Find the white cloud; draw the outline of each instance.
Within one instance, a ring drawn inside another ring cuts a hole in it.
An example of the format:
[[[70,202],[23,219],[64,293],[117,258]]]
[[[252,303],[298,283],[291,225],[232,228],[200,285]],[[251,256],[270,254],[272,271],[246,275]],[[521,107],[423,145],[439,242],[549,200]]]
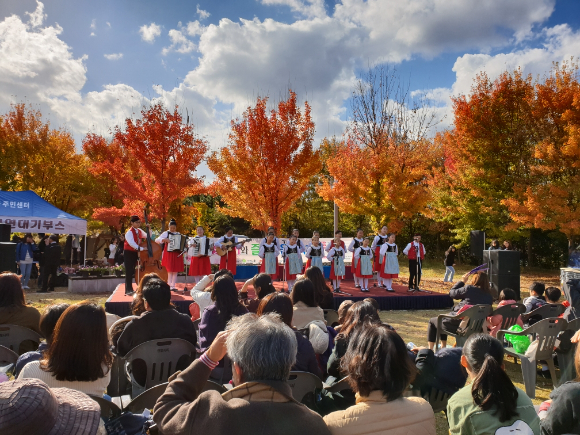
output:
[[[189,29],[186,30],[181,26],[181,22],[179,25],[183,30],[171,29],[168,33],[171,41],[171,45],[163,48],[162,53],[164,56],[171,52],[176,52],[185,54],[191,52],[196,49],[196,44],[188,39],[183,32],[184,30],[189,33]]]
[[[107,21],[106,24],[108,27],[109,28],[111,28],[111,23]]]
[[[91,22],[90,28],[93,30],[97,29],[96,28],[96,19],[93,19]]]
[[[27,12],[26,13],[29,17],[29,25],[33,28],[40,26],[43,22],[46,17],[46,14],[44,14],[44,4],[41,2],[37,0],[36,3],[37,3],[37,7],[34,12],[31,13]]]
[[[118,60],[123,58],[123,53],[113,53],[111,54],[104,54],[104,57],[109,60]]]
[[[139,31],[142,40],[149,43],[153,43],[156,37],[161,36],[161,26],[154,23],[149,24],[151,25],[144,25],[140,27]]]
[[[200,19],[207,19],[211,14],[208,12],[204,10],[200,9],[200,5],[198,4],[197,3],[196,10],[197,14],[199,15]]]
[[[202,26],[196,19],[196,21],[190,22],[187,24],[186,29],[188,35],[191,36],[196,36],[200,35],[205,31],[206,27]]]
[[[261,0],[262,4],[267,5],[281,5],[290,7],[292,11],[296,12],[300,14],[305,17],[310,18],[317,17],[322,18],[326,16],[326,12],[324,2],[324,0]]]

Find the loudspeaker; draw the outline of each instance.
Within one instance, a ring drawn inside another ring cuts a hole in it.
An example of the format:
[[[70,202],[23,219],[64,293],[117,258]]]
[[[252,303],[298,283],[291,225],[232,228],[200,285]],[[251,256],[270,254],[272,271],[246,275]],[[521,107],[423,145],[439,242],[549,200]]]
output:
[[[480,259],[483,257],[483,252],[485,249],[485,232],[477,230],[478,231],[470,231],[470,253],[476,257]]]
[[[0,242],[9,242],[10,240],[11,229],[11,225],[7,224],[0,224]]]
[[[16,243],[6,242],[0,242],[0,273],[7,271],[16,273]]]
[[[499,296],[499,292],[505,288],[511,288],[516,292],[517,300],[520,300],[520,255],[519,251],[493,250],[487,250],[483,252],[483,262],[488,264],[489,269],[488,273],[490,278],[490,283],[495,293],[495,297]]]

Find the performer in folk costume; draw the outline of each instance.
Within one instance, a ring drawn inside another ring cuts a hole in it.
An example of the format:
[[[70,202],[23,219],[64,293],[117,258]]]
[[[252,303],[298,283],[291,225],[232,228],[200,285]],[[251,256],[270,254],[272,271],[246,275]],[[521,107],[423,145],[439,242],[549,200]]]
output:
[[[361,228],[357,229],[356,237],[352,239],[351,243],[349,244],[348,251],[353,252],[353,256],[356,250],[363,244],[363,236],[364,234]],[[354,279],[355,288],[361,288],[361,283],[357,275],[356,270],[355,262],[354,259],[351,266]]]
[[[408,256],[409,262],[409,291],[418,290],[420,282],[422,270],[422,263],[424,259],[426,251],[424,246],[421,242],[421,234],[415,234],[413,242],[409,243],[403,251],[404,254]]]
[[[388,241],[381,246],[380,254],[383,260],[382,261],[383,266],[380,272],[380,277],[382,278],[383,284],[387,291],[394,292],[392,285],[393,279],[398,277],[399,270],[398,255],[399,254],[398,247],[395,242],[396,235],[392,233],[388,235]]]
[[[381,282],[380,273],[382,265],[380,253],[380,250],[383,244],[387,242],[388,238],[387,231],[389,230],[385,224],[380,230],[379,234],[374,237],[371,247],[374,253],[374,270],[377,274],[377,280],[379,283],[379,287],[385,287]]]
[[[188,275],[193,277],[196,284],[205,276],[211,274],[211,267],[210,258],[212,251],[210,241],[211,240],[204,235],[204,230],[202,226],[198,226],[196,229],[196,235],[193,240],[193,245],[188,248],[187,258],[190,262],[190,265]]]
[[[132,284],[135,274],[135,270],[139,257],[139,252],[148,249],[145,247],[140,247],[139,244],[142,239],[147,239],[147,234],[139,228],[141,224],[140,218],[135,215],[130,217],[131,227],[125,235],[124,250],[125,280],[125,295],[131,295],[134,293]],[[150,226],[148,225],[149,233],[150,231]]]
[[[157,244],[163,245],[162,266],[166,267],[168,274],[168,283],[172,291],[176,291],[176,284],[178,273],[184,271],[184,258],[180,251],[167,251],[170,241],[168,237],[171,234],[177,233],[177,222],[172,218],[169,223],[169,230],[162,233],[155,241]]]
[[[282,253],[284,258],[286,279],[289,292],[291,292],[296,280],[296,275],[302,273],[303,264],[301,252],[297,244],[297,237],[291,234],[288,244],[284,245],[283,251]]]
[[[306,266],[306,270],[310,267],[318,267],[323,273],[323,267],[322,258],[325,254],[324,249],[320,243],[319,236],[317,235],[313,235],[312,240],[312,244],[307,246],[306,250],[305,255],[308,258]]]
[[[369,246],[370,239],[366,236],[363,240],[362,245],[355,249],[353,259],[353,265],[355,265],[355,272],[358,277],[362,292],[369,292],[368,283],[370,277],[372,280],[373,274],[373,264],[372,259],[373,257],[372,250]]]
[[[332,280],[334,290],[340,289],[340,283],[341,279],[344,279],[345,273],[345,269],[344,258],[347,252],[344,246],[344,242],[340,240],[342,235],[341,231],[335,231],[335,237],[331,244],[332,246],[328,252],[327,258],[331,263],[330,279]]]
[[[237,255],[236,250],[238,246],[243,246],[245,242],[242,243],[233,247],[228,253],[221,257],[220,262],[220,269],[228,269],[235,277],[236,273],[236,267]],[[238,243],[238,238],[233,234],[233,230],[230,226],[225,228],[226,234],[217,240],[214,245],[215,247],[222,248],[222,245],[227,243],[231,241],[234,245]]]
[[[297,229],[293,229],[292,234],[293,235],[296,237],[296,243],[299,248],[301,253],[305,253],[305,247],[304,243],[300,240],[299,235],[299,230]]]
[[[278,267],[278,256],[280,251],[278,247],[275,243],[275,236],[273,232],[268,234],[265,243],[260,246],[258,255],[262,260],[259,272],[269,274],[273,280],[277,277]]]
[[[267,242],[267,238],[270,233],[274,234],[274,239],[273,243],[280,249],[280,244],[278,239],[276,236],[276,232],[274,227],[273,226],[269,226],[267,231],[266,234],[266,236],[260,240],[260,242],[259,246],[261,247],[263,244]]]

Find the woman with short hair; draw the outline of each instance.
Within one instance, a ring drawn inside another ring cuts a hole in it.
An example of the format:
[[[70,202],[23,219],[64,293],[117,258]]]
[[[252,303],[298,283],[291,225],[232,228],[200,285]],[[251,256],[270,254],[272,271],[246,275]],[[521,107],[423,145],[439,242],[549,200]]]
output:
[[[25,297],[20,279],[16,274],[8,272],[0,273],[0,324],[9,324],[21,326],[31,329],[41,334],[39,327],[40,313],[36,308],[26,305]],[[27,352],[33,349],[26,349]]]
[[[414,433],[424,435],[435,435],[436,431],[434,414],[431,405],[420,397],[403,397],[406,390],[414,378],[416,370],[408,356],[405,344],[401,337],[386,325],[366,323],[363,327],[358,329],[350,341],[341,365],[351,387],[356,394],[356,404],[344,410],[331,413],[323,418],[333,435],[379,434],[390,433]]]
[[[299,279],[294,285],[291,295],[294,313],[293,312],[292,326],[298,329],[304,329],[310,322],[317,321],[321,321],[325,323],[324,315],[324,311],[317,305],[314,285],[309,279]]]
[[[104,308],[89,302],[82,302],[68,307],[59,319],[53,334],[52,341],[41,360],[28,363],[19,374],[18,379],[31,378],[40,379],[52,388],[59,388],[63,387],[78,390],[90,395],[103,396],[110,380],[110,368],[112,364],[113,358],[109,348],[109,341]]]
[[[248,310],[249,312],[256,313],[262,299],[268,295],[276,291],[272,282],[272,279],[270,275],[265,273],[261,273],[246,281],[239,293],[241,302]],[[248,298],[248,288],[251,284],[254,289],[256,297],[254,298]]]
[[[304,276],[313,283],[315,291],[315,298],[316,302],[320,308],[325,309],[334,309],[334,305],[333,294],[331,290],[326,283],[326,281],[322,272],[318,267],[310,267],[306,269]]]
[[[504,349],[500,341],[486,334],[475,334],[468,338],[463,348],[463,353],[461,357],[461,365],[466,369],[471,382],[457,392],[448,400],[447,413],[450,434],[472,435],[503,434],[515,433],[530,435],[540,435],[539,419],[536,413],[532,402],[525,392],[514,386],[504,367]]]

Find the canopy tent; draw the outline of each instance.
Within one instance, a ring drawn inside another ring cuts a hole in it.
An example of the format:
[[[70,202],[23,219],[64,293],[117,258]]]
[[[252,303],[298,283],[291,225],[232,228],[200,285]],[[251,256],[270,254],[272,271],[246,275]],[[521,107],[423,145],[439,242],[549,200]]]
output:
[[[21,191],[17,192],[5,191],[0,191],[0,223],[11,224],[11,232],[86,235],[87,231],[87,221],[71,214],[65,212],[57,208],[46,201],[32,191]]]

